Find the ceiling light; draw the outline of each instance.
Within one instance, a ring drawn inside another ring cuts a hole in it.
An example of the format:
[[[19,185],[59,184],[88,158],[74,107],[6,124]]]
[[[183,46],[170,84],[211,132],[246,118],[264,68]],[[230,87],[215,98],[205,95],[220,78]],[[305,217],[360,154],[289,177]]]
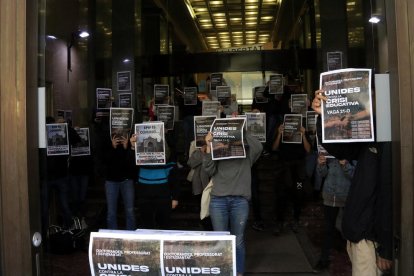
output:
[[[89,33],[86,31],[82,31],[79,33],[79,37],[84,38],[89,37]]]
[[[377,16],[372,16],[368,21],[371,23],[376,24],[380,22],[382,20]]]
[[[50,35],[45,36],[49,39],[54,40],[58,39],[57,38],[56,36]]]

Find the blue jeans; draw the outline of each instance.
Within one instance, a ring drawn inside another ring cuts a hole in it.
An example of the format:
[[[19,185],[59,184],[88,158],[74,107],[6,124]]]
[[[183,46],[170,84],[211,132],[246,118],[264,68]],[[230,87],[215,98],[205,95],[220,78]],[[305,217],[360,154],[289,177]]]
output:
[[[105,181],[105,186],[107,202],[107,225],[108,229],[118,229],[117,216],[117,210],[119,194],[121,194],[123,199],[124,206],[126,219],[126,230],[135,230],[136,226],[134,210],[134,199],[135,193],[133,180],[128,179],[120,182],[114,181]]]
[[[246,198],[239,196],[223,196],[221,197],[212,195],[209,208],[210,215],[212,222],[214,231],[230,231],[231,234],[236,236],[236,261],[237,273],[244,273],[245,259],[245,248],[244,233],[249,213],[249,203]]]

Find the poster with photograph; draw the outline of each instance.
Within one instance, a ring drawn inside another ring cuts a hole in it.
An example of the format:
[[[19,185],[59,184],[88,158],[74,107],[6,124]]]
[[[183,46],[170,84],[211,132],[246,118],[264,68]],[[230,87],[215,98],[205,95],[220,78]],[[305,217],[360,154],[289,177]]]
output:
[[[232,118],[215,119],[212,125],[210,130],[213,136],[213,140],[211,143],[211,152],[213,160],[217,160],[237,158],[245,158],[246,155],[243,137],[243,129],[245,124],[246,118],[241,118],[236,117]]]
[[[211,73],[210,76],[210,93],[212,93],[212,91],[216,91],[217,87],[217,86],[221,86],[223,82],[223,74],[221,73]]]
[[[214,101],[204,100],[202,103],[202,116],[213,116],[220,117],[220,102],[218,101]]]
[[[96,96],[97,104],[96,102],[97,109],[99,109],[110,108],[112,105],[112,99],[111,101],[112,94],[112,90],[108,88],[96,88]]]
[[[184,105],[197,105],[197,96],[198,98],[197,91],[197,87],[184,87]]]
[[[309,140],[310,139],[309,143],[312,145],[314,145],[316,134],[316,125],[317,115],[315,111],[307,111],[306,114],[306,129],[308,136]]]
[[[338,51],[334,52],[327,52],[327,70],[329,71],[342,69],[342,52]]]
[[[200,148],[206,145],[205,139],[204,139],[207,134],[210,130],[211,126],[216,118],[218,117],[214,116],[194,116],[194,130],[195,144],[196,148]]]
[[[137,136],[137,142],[135,146],[136,165],[156,165],[165,164],[166,162],[165,146],[164,123],[162,122],[150,122],[148,123],[135,124],[135,133]]]
[[[69,155],[69,145],[68,130],[67,123],[54,123],[52,124],[46,124],[47,151],[47,156],[62,155]]]
[[[131,71],[124,71],[122,72],[117,72],[117,91],[131,91]]]
[[[253,98],[254,98],[256,103],[266,103],[268,102],[268,98],[264,96],[264,92],[266,87],[264,86],[257,86],[253,88]]]
[[[217,100],[221,103],[222,106],[229,106],[231,103],[231,87],[229,86],[217,86],[216,89]]]
[[[133,124],[134,113],[134,109],[130,108],[111,108],[110,111],[110,135],[111,139],[115,137],[116,138],[120,138],[122,137],[126,139],[129,139],[132,130]]]
[[[172,130],[174,129],[175,113],[175,106],[167,105],[161,105],[157,107],[157,115],[158,121],[164,122],[164,126],[166,130]]]
[[[220,232],[213,232],[206,234],[194,231],[171,231],[149,230],[144,233],[140,230],[136,231],[114,231],[108,230],[96,232],[91,232],[88,253],[91,275],[129,275],[134,276],[149,275],[153,276],[204,275],[217,275],[236,276],[235,236]]]
[[[246,122],[247,130],[252,136],[257,138],[260,142],[266,142],[266,114],[264,113],[245,113],[247,121]]]
[[[89,155],[91,154],[90,143],[89,128],[75,128],[75,129],[79,136],[81,140],[80,142],[75,145],[71,145],[71,156],[82,156]]]
[[[302,115],[298,114],[286,114],[284,117],[284,130],[282,136],[282,143],[294,143],[301,144],[302,142],[302,134],[301,130],[302,124]]]
[[[371,69],[343,69],[333,71],[325,72],[320,75],[320,86],[328,100],[322,102],[322,143],[353,142],[361,142],[374,141],[374,133],[372,107],[371,82]]]
[[[118,97],[119,107],[122,108],[131,108],[132,106],[132,93],[119,93]]]
[[[281,95],[283,94],[284,80],[283,75],[281,74],[273,74],[275,75],[270,75],[269,80],[269,94]]]
[[[308,107],[307,94],[292,94],[291,97],[291,111],[292,113],[301,114],[304,118],[306,115],[306,111],[307,113]]]
[[[169,103],[169,85],[165,85],[157,84],[158,85],[154,85],[154,104],[157,105],[168,105]]]

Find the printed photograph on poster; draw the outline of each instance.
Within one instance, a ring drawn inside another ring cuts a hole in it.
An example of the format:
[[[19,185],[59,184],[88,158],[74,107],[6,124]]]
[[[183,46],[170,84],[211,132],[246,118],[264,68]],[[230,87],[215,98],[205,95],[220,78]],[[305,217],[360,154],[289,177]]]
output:
[[[134,109],[130,108],[111,108],[110,111],[110,135],[111,139],[116,138],[122,138],[129,139],[132,131],[134,114]]]
[[[374,141],[374,130],[372,108],[371,81],[371,69],[343,69],[333,71],[325,72],[320,75],[320,86],[328,100],[322,102],[322,143],[353,142],[361,142]]]
[[[215,116],[194,116],[194,130],[195,144],[196,148],[200,148],[206,145],[205,139],[204,139],[210,130],[211,126],[216,118],[218,118]]]
[[[246,122],[247,130],[252,136],[257,138],[260,142],[266,142],[266,114],[264,113],[245,113],[246,117]]]
[[[282,136],[282,143],[294,143],[301,144],[302,142],[302,134],[301,130],[302,124],[302,115],[298,114],[286,114],[284,117],[284,130]]]
[[[217,100],[221,103],[222,106],[229,106],[231,103],[231,87],[229,86],[217,86],[216,89]]]
[[[175,106],[165,105],[161,105],[157,107],[157,115],[158,121],[164,122],[164,126],[166,130],[172,130],[174,129],[175,113]]]
[[[91,153],[90,147],[90,143],[89,128],[75,128],[75,129],[79,136],[81,140],[80,142],[74,145],[71,145],[71,156],[81,156],[90,155]]]
[[[164,123],[162,122],[152,122],[148,123],[135,124],[135,133],[137,136],[137,143],[135,146],[136,161],[136,165],[156,165],[165,164],[166,162],[165,146]]]
[[[217,86],[221,86],[223,82],[223,74],[221,73],[211,73],[210,76],[210,93],[212,93],[212,91],[216,91]]]
[[[291,112],[297,114],[301,114],[304,118],[306,115],[306,111],[307,113],[308,107],[307,94],[292,94],[291,97]]]
[[[254,98],[256,103],[266,103],[268,102],[268,98],[264,96],[264,93],[266,86],[257,86],[253,88],[253,98]]]
[[[243,130],[245,123],[246,119],[234,117],[234,118],[215,119],[211,127],[210,132],[212,133],[213,139],[211,143],[211,152],[213,160],[217,160],[237,158],[245,158],[246,155],[243,137]]]
[[[197,105],[197,96],[198,98],[197,91],[197,87],[184,87],[184,105]]]
[[[88,252],[91,275],[139,275],[162,275],[161,264],[161,239],[154,237],[136,235],[132,234],[127,234],[104,232],[91,232]]]
[[[52,124],[46,124],[46,129],[47,151],[47,156],[62,155],[69,155],[69,145],[68,130],[67,123],[56,123]]]
[[[121,72],[117,72],[117,91],[131,91],[131,72],[129,71],[125,71]]]
[[[213,116],[220,117],[220,102],[218,101],[212,101],[204,100],[202,103],[202,116]]]
[[[319,155],[324,155],[326,159],[327,158],[335,158],[334,156],[330,155],[326,149],[320,144],[318,136],[316,135],[317,148],[318,154]]]
[[[118,97],[119,107],[122,108],[131,108],[132,106],[132,93],[119,93]]]
[[[329,71],[342,69],[342,52],[338,51],[334,52],[327,52],[327,70]]]
[[[284,80],[283,75],[281,74],[273,74],[275,75],[270,75],[269,80],[269,94],[274,94],[281,95],[283,94]]]
[[[154,104],[157,105],[168,105],[170,96],[169,93],[169,85],[163,85],[157,84],[155,85],[154,86]]]
[[[99,109],[110,108],[112,105],[112,99],[111,101],[112,94],[112,90],[107,88],[96,88],[96,96],[97,104],[96,102],[97,109]]]
[[[314,144],[316,136],[316,123],[317,115],[315,111],[307,111],[306,114],[306,131],[310,140],[309,142],[312,146]]]

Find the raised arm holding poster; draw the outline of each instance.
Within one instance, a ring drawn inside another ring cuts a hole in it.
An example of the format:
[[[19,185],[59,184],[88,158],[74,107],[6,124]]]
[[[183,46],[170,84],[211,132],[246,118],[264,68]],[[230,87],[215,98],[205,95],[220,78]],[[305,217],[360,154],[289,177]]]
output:
[[[286,114],[284,117],[284,129],[282,137],[282,143],[294,143],[301,144],[302,142],[302,134],[301,130],[302,124],[302,115],[298,114]]]
[[[156,84],[158,85],[154,85],[154,104],[157,105],[168,105],[169,103],[169,85],[164,85]]]
[[[236,118],[215,119],[211,127],[210,131],[213,137],[211,148],[212,159],[216,160],[238,158],[246,158],[246,154],[243,137],[243,130],[245,122],[245,118],[241,118],[235,117]]]
[[[164,126],[166,130],[173,130],[174,128],[175,110],[175,106],[167,105],[161,105],[157,107],[157,117],[159,121],[164,122]]]
[[[131,131],[132,131],[134,114],[134,109],[130,108],[111,108],[110,111],[110,134],[111,140],[114,136],[117,137],[122,137],[126,139],[129,139]]]
[[[67,123],[54,123],[52,124],[46,124],[47,149],[47,156],[60,155],[69,155],[69,143],[68,130]]]
[[[197,105],[197,87],[184,87],[184,105]]]
[[[137,144],[135,145],[136,165],[158,165],[166,163],[165,144],[164,127],[164,122],[153,122],[147,123],[135,124],[135,133],[137,136]]]
[[[207,134],[209,131],[214,121],[217,117],[215,116],[194,116],[194,130],[195,144],[196,148],[200,148],[204,146],[206,144],[205,139],[204,139]]]
[[[351,142],[359,142],[374,141],[374,133],[372,107],[371,84],[371,69],[344,69],[340,70],[325,72],[320,75],[320,87],[324,92],[328,99],[322,103],[322,143]]]
[[[264,96],[264,92],[266,87],[264,86],[257,86],[253,88],[253,98],[254,98],[256,103],[266,103],[268,102],[268,98]]]
[[[220,102],[218,101],[214,101],[204,100],[202,103],[202,116],[213,116],[220,117]]]
[[[90,143],[89,128],[75,128],[81,140],[81,142],[75,145],[71,145],[71,156],[79,156],[90,155],[91,153],[90,147]]]
[[[271,94],[282,95],[283,93],[284,80],[282,74],[274,74],[276,75],[271,75],[269,78],[269,94]]]
[[[247,130],[252,136],[257,138],[260,142],[265,143],[266,141],[266,114],[264,113],[245,113],[247,121],[246,123],[247,127]]]
[[[291,97],[291,111],[292,113],[301,114],[304,118],[306,115],[306,111],[307,113],[308,107],[307,94],[292,94]]]

